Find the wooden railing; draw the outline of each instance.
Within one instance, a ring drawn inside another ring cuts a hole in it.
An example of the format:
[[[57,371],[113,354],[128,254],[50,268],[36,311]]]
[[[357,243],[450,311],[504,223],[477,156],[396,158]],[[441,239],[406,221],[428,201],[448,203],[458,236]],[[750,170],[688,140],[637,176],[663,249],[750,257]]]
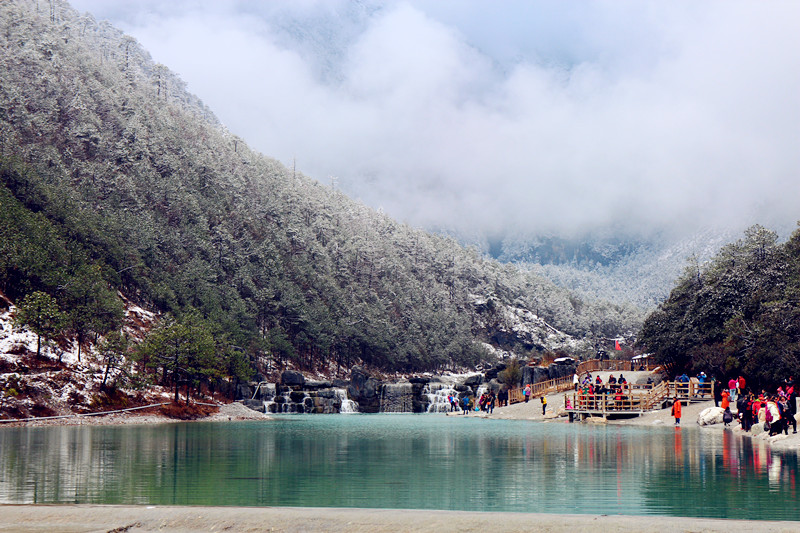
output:
[[[602,413],[613,412],[640,412],[649,411],[661,408],[664,402],[675,398],[686,401],[707,399],[713,398],[713,384],[709,382],[702,385],[694,381],[689,383],[675,382],[662,382],[655,386],[647,385],[627,385],[622,388],[621,393],[615,391],[599,394],[591,394],[580,392],[565,394],[565,407],[566,411],[598,412]]]
[[[650,411],[659,408],[669,396],[669,391],[668,382],[661,382],[650,390],[642,405],[642,411]]]
[[[624,395],[620,397],[613,393],[605,394],[591,394],[574,393],[565,395],[565,408],[569,411],[615,412],[616,411],[641,411],[643,403],[645,397],[637,395]]]
[[[530,384],[531,390],[531,398],[537,397],[551,393],[557,393],[572,388],[572,374],[551,380]],[[509,390],[509,404],[524,401],[524,387]]]
[[[713,399],[714,390],[712,382],[707,382],[702,385],[694,378],[688,382],[666,382],[668,389],[667,396],[673,398],[688,399],[699,398],[701,399],[707,397]]]
[[[637,371],[642,368],[649,372],[658,366],[648,360],[642,361],[618,360],[609,359],[601,360],[595,359],[582,362],[578,365],[576,372],[579,376],[587,372],[591,372],[607,370],[614,371]]]
[[[582,362],[576,367],[576,372],[579,376],[587,372],[592,372],[608,370],[609,371],[631,371],[631,360],[617,360],[607,359],[605,360],[591,360]],[[551,380],[530,384],[531,388],[531,398],[571,389],[573,385],[573,379],[571,375]],[[509,389],[509,404],[524,401],[524,387]],[[657,367],[648,360],[638,362],[634,362],[635,371],[642,367],[649,371]],[[629,385],[630,390],[645,389],[649,390],[652,386],[646,385]]]

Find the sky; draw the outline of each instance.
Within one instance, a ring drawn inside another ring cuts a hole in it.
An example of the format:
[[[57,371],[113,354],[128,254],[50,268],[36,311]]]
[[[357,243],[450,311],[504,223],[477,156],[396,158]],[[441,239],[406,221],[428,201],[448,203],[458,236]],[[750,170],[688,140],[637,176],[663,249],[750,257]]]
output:
[[[793,225],[800,217],[800,5],[792,1],[543,1],[411,0],[407,1],[275,0],[269,2],[202,0],[72,0],[73,7],[104,19],[135,37],[155,59],[177,73],[231,131],[256,149],[405,222],[466,237],[547,233],[564,234],[611,227],[634,233],[674,228],[690,231],[706,226]]]

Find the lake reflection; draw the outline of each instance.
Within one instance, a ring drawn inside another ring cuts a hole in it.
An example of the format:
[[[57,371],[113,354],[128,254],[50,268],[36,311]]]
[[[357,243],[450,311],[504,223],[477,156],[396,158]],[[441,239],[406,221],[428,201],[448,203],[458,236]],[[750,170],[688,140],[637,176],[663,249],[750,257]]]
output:
[[[797,454],[780,454],[728,432],[704,431],[694,428],[597,427],[581,424],[522,422],[433,415],[295,415],[264,422],[171,424],[154,426],[17,428],[0,428],[0,503],[72,503],[400,508],[553,513],[634,514],[800,520],[796,505]]]

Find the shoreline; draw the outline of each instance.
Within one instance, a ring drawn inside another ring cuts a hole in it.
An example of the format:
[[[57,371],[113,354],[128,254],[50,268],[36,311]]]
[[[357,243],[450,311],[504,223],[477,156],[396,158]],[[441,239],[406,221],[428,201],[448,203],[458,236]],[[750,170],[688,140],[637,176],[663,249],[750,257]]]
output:
[[[0,430],[4,428],[70,426],[98,426],[121,425],[150,425],[174,423],[214,422],[261,420],[272,420],[271,416],[252,410],[237,402],[226,404],[220,404],[218,412],[205,417],[189,420],[184,420],[168,417],[164,415],[150,412],[149,413],[121,412],[99,415],[89,414],[37,419],[22,421],[11,421],[0,423]],[[153,407],[152,411],[158,409]],[[4,531],[0,527],[0,532]]]
[[[69,418],[44,419],[21,422],[12,422],[0,423],[0,431],[4,427],[92,426],[121,425],[144,425],[173,423],[263,421],[275,420],[275,416],[292,416],[266,414],[255,411],[238,402],[220,405],[219,411],[209,416],[192,420],[181,420],[154,413],[121,413],[95,416],[79,415]],[[786,435],[782,434],[771,437],[756,424],[750,432],[743,432],[739,423],[735,421],[727,429],[721,424],[702,426],[697,423],[698,415],[706,408],[714,406],[713,398],[705,401],[688,404],[683,406],[682,428],[695,428],[706,431],[731,431],[734,435],[751,438],[755,442],[762,442],[776,451],[792,451],[800,454],[800,433]],[[566,417],[557,415],[564,410],[564,392],[547,395],[547,412],[543,417],[539,398],[502,407],[496,407],[492,415],[482,412],[472,412],[468,415],[457,413],[441,413],[447,416],[466,416],[492,419],[549,422],[555,421],[564,422]],[[673,426],[674,422],[669,408],[655,411],[646,412],[634,417],[607,420],[600,417],[591,418],[586,421],[574,423],[609,425]],[[599,372],[604,381],[608,378],[608,372]],[[636,376],[636,372],[627,373]]]
[[[705,431],[730,431],[735,435],[752,439],[754,443],[763,443],[775,451],[800,453],[800,432],[776,435],[771,437],[761,429],[761,423],[754,425],[750,432],[744,432],[736,419],[727,429],[722,423],[704,426],[697,423],[699,414],[706,408],[715,406],[712,398],[705,401],[685,404],[682,409],[682,422],[680,427],[684,429],[689,428]],[[466,416],[481,416],[492,419],[503,419],[541,421],[563,421],[564,417],[560,417],[556,414],[564,408],[564,392],[555,394],[547,395],[547,415],[541,416],[541,404],[538,398],[530,400],[527,404],[523,402],[500,408],[495,408],[494,414],[476,413]],[[600,417],[590,418],[586,421],[576,423],[606,425],[623,425],[646,426],[675,427],[670,408],[647,412],[634,417],[607,420]],[[606,382],[610,373],[604,371],[593,374],[600,375]],[[635,372],[625,373],[636,376]]]
[[[33,505],[0,505],[0,532],[34,532],[57,531],[65,533],[89,531],[145,532],[166,531],[187,532],[224,531],[274,531],[281,532],[320,531],[336,533],[426,532],[430,531],[445,532],[490,531],[503,533],[532,530],[556,533],[580,531],[637,532],[649,530],[671,533],[692,531],[742,533],[755,531],[792,532],[800,530],[800,522],[678,517],[655,515],[622,515],[515,513],[389,509],[273,507],[205,507],[106,505]]]

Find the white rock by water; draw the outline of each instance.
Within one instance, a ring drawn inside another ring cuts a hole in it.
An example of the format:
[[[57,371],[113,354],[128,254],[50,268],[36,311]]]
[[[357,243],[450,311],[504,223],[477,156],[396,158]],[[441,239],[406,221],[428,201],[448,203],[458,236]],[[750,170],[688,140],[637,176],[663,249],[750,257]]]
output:
[[[720,407],[710,407],[705,409],[699,413],[697,423],[702,426],[710,425],[719,424],[723,423],[723,418],[724,410]]]

